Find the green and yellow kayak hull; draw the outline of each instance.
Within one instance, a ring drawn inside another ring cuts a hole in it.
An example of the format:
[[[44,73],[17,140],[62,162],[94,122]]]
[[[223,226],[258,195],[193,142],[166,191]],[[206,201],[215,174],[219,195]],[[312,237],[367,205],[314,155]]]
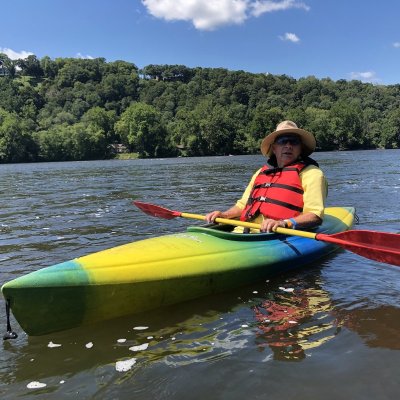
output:
[[[71,328],[85,324],[140,312],[227,290],[306,265],[335,250],[335,246],[315,240],[298,237],[275,234],[239,234],[203,227],[191,227],[185,232],[142,240],[102,251],[39,270],[13,280],[3,285],[2,291],[16,319],[24,331],[30,335],[40,335]],[[326,208],[324,222],[316,231],[326,233],[335,233],[347,230],[353,225],[354,208]]]

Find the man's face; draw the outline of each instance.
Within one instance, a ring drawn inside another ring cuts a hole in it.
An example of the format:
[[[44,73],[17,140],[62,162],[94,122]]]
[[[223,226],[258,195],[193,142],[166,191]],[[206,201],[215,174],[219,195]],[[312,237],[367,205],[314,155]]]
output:
[[[272,146],[272,150],[276,157],[278,166],[282,167],[292,163],[298,159],[301,153],[302,149],[302,143],[300,137],[294,134],[287,134],[278,136]]]

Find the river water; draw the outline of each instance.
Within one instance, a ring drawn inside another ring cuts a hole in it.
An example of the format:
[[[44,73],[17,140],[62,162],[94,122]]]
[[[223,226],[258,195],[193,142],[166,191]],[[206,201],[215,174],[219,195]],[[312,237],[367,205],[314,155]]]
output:
[[[300,270],[249,286],[162,309],[39,337],[28,337],[12,317],[11,324],[20,336],[14,340],[3,341],[0,353],[0,399],[55,399],[66,398],[93,399],[322,399],[391,399],[400,397],[400,268],[365,259],[350,252],[341,250],[331,256]],[[183,230],[197,221],[178,219],[168,221],[147,216],[131,205],[131,200],[143,200],[181,211],[201,213],[230,206],[239,197],[252,174],[264,162],[261,156],[222,157],[0,165],[0,284],[37,269],[97,251],[144,238]],[[392,232],[400,232],[399,197],[400,189],[400,150],[385,151],[323,152],[314,155],[329,179],[328,205],[355,206],[360,221],[355,228]],[[6,331],[5,305],[2,298],[0,304],[2,334]]]

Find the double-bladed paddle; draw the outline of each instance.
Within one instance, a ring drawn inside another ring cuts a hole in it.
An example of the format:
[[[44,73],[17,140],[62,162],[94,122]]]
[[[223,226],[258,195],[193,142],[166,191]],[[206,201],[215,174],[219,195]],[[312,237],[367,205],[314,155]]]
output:
[[[400,234],[382,232],[366,230],[350,230],[333,234],[316,233],[278,227],[274,232],[286,235],[302,237],[330,243],[337,245],[364,257],[374,260],[398,266],[400,266]],[[156,205],[139,201],[135,201],[132,203],[147,214],[156,217],[167,219],[171,219],[179,217],[202,220],[206,220],[206,216],[170,210],[166,208]],[[260,229],[260,225],[258,224],[223,218],[216,218],[215,222],[229,225]]]

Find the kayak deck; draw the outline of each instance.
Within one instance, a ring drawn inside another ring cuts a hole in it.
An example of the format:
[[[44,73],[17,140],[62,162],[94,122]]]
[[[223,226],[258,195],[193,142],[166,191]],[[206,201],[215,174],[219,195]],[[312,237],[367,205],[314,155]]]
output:
[[[3,295],[9,302],[12,312],[24,331],[31,335],[39,335],[70,328],[93,322],[145,311],[245,285],[312,262],[336,249],[333,245],[305,238],[275,234],[240,234],[223,231],[224,227],[220,225],[217,230],[209,227],[189,227],[186,232],[168,235],[142,240],[95,253],[36,271],[8,282],[2,288]],[[354,208],[326,208],[324,222],[315,232],[336,233],[349,229],[353,224]]]

